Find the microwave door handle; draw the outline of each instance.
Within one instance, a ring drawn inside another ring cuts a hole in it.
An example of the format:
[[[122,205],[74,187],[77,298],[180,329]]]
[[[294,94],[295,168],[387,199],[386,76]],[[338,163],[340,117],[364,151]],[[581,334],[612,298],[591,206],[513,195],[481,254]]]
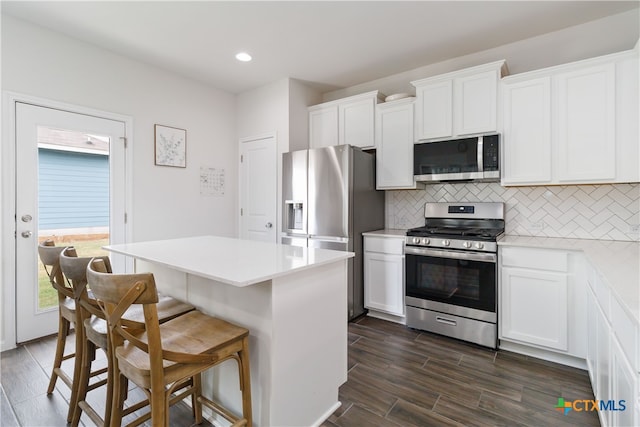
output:
[[[483,172],[483,162],[484,164],[483,157],[483,136],[479,136],[477,140],[477,164],[478,172]]]

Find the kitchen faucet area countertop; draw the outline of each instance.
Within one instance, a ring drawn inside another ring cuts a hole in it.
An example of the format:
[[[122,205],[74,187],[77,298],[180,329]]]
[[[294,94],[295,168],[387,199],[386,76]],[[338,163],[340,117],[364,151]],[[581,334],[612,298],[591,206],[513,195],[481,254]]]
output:
[[[351,252],[280,245],[272,243],[213,236],[194,237],[156,241],[111,245],[103,247],[108,251],[134,257],[138,259],[166,266],[182,272],[196,275],[238,287],[248,286],[298,271],[353,257]]]

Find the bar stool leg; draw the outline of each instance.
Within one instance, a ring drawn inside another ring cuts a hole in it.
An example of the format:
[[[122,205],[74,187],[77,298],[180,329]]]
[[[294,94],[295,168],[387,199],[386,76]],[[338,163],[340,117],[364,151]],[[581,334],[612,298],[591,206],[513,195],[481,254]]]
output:
[[[56,370],[60,368],[64,354],[65,346],[66,342],[66,338],[68,334],[70,326],[70,322],[62,316],[59,311],[59,325],[57,339],[56,350],[52,372],[50,380],[47,391],[47,395],[53,393],[58,375]]]
[[[249,342],[248,337],[243,338],[242,349],[238,353],[240,365],[239,367],[240,371],[240,384],[242,395],[243,416],[247,421],[247,426],[252,426],[252,417],[251,394],[250,372],[249,355]]]
[[[199,373],[192,378],[194,392],[192,395],[192,405],[193,413],[195,420],[195,424],[197,425],[201,424],[203,420],[202,415],[202,404],[199,398],[202,394],[202,377],[200,373]]]
[[[78,399],[78,393],[80,377],[79,373],[82,369],[83,357],[86,339],[82,328],[75,326],[75,348],[74,367],[69,408],[67,416],[67,421],[69,424],[72,420],[74,413],[77,409]]]

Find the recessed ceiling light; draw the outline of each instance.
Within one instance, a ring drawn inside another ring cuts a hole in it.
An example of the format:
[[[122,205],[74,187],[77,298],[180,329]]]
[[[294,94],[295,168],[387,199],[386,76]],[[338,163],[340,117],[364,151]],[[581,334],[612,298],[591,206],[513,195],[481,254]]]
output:
[[[243,62],[247,62],[252,60],[252,56],[245,52],[241,52],[235,55],[236,59]]]

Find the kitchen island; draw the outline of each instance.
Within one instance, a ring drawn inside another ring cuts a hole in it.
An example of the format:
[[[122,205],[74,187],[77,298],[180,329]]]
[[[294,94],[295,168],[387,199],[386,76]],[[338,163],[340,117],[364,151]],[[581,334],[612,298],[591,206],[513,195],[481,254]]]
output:
[[[254,426],[306,426],[319,425],[339,407],[338,389],[347,379],[347,261],[354,253],[298,247],[212,236],[197,237],[106,246],[106,250],[134,258],[136,272],[149,271],[154,274],[159,291],[190,303],[206,314],[222,318],[250,330],[250,351],[252,402]],[[204,374],[203,394],[215,393],[216,399],[241,414],[241,395],[238,387],[237,366],[234,361],[228,361]]]

